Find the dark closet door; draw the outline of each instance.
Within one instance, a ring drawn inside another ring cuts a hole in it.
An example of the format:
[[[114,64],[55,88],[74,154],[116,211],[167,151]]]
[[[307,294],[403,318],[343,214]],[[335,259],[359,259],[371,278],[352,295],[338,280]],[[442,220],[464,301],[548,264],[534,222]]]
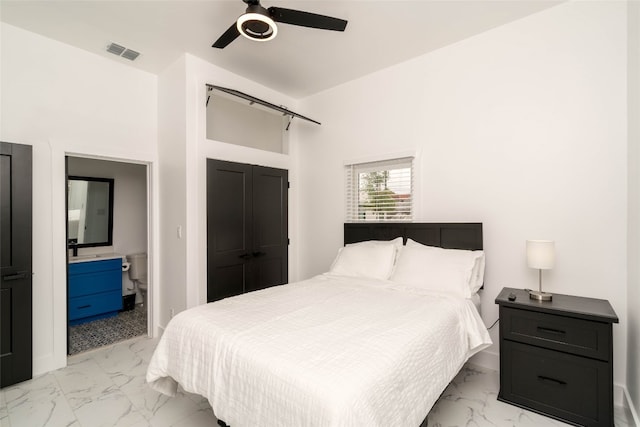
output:
[[[209,302],[250,291],[287,282],[288,260],[287,199],[287,171],[257,166],[214,160],[209,159],[207,163],[207,244],[208,271],[207,300]]]
[[[252,166],[248,165],[207,159],[207,268],[208,272],[207,297],[208,302],[239,294],[244,291],[246,278],[251,275],[249,263],[252,257],[252,246],[253,240],[251,223],[252,215]]]
[[[274,285],[287,283],[288,279],[288,171],[278,169],[254,166],[253,171],[253,269],[253,280],[248,282],[245,291],[251,291],[265,288]]]
[[[0,364],[0,387],[8,386],[31,378],[32,374],[32,150],[31,146],[0,142]]]

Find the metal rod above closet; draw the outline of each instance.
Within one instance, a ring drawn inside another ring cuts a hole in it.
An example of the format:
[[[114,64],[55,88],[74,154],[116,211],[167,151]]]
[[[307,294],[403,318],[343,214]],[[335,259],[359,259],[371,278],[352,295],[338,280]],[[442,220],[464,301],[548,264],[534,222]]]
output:
[[[268,108],[281,112],[284,115],[290,116],[292,119],[296,117],[316,124],[321,125],[321,123],[317,121],[287,109],[287,108],[273,104],[258,98],[233,89],[223,87],[209,84],[206,85],[209,91],[214,89],[240,98],[248,101],[251,103],[256,103]],[[208,103],[209,97],[207,97],[207,105]]]

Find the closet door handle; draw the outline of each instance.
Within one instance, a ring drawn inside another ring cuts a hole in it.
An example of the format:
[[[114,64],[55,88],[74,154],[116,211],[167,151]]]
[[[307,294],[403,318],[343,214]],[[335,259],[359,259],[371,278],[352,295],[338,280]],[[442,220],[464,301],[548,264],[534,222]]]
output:
[[[253,258],[252,257],[252,255],[248,253],[243,254],[238,257],[246,260]]]
[[[266,255],[266,253],[264,252],[260,252],[261,251],[257,252],[253,252],[253,257],[260,257]]]
[[[6,275],[1,278],[5,281],[19,280],[27,277],[27,272],[25,271],[21,272],[19,272],[15,274]]]

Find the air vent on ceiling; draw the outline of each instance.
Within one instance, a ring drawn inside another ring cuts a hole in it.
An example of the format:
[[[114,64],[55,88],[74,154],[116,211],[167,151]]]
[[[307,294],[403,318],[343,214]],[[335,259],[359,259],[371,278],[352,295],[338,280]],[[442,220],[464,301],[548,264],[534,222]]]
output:
[[[114,54],[118,55],[118,56],[122,54],[122,53],[125,49],[126,48],[115,43],[112,43],[107,46],[107,51]]]
[[[122,57],[133,61],[134,60],[140,55],[140,53],[130,49],[126,49],[121,55]]]
[[[115,43],[110,43],[107,47],[107,51],[116,55],[120,56],[124,58],[132,61],[136,59],[140,54],[139,52],[129,49]]]

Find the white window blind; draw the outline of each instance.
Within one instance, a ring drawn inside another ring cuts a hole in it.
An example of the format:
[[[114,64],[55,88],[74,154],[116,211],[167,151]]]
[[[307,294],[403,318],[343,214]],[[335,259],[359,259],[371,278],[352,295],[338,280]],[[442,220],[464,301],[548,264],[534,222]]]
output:
[[[346,203],[346,222],[371,221],[411,221],[413,217],[413,176],[414,166],[412,157],[394,159],[365,163],[352,164],[345,167]]]

